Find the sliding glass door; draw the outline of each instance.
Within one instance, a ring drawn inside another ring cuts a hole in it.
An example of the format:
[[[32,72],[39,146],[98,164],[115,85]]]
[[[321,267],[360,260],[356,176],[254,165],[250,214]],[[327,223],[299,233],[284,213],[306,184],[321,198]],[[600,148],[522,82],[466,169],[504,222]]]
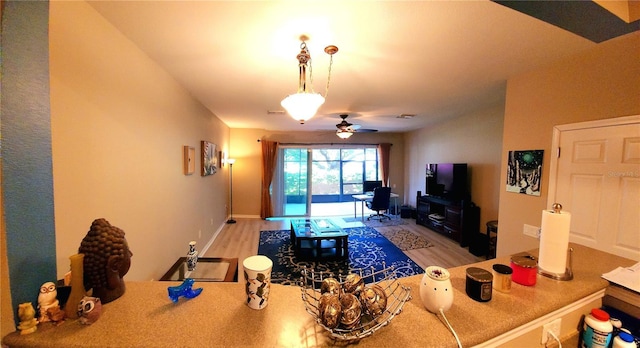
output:
[[[353,194],[359,194],[363,192],[363,181],[379,180],[380,176],[377,147],[362,145],[348,147],[283,147],[280,151],[279,170],[282,174],[282,184],[275,186],[283,189],[275,196],[282,198],[276,200],[280,206],[276,208],[276,213],[281,212],[282,216],[288,217],[299,216],[309,216],[311,212],[311,204],[350,202]]]
[[[309,215],[310,209],[310,200],[308,199],[309,185],[309,163],[308,149],[304,148],[286,148],[282,150],[282,162],[284,178],[284,183],[283,187],[284,193],[283,212],[284,216],[305,216]]]

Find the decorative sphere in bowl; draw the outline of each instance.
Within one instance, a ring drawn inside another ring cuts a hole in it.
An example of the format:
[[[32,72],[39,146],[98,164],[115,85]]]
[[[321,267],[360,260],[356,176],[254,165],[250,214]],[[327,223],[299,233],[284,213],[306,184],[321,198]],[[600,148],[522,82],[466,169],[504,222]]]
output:
[[[340,300],[338,295],[327,293],[321,295],[318,308],[319,312],[319,317],[322,324],[332,329],[338,326],[340,322],[342,312],[342,308]]]
[[[387,297],[383,289],[379,285],[375,284],[370,286],[366,286],[364,290],[361,292],[360,297],[361,302],[364,308],[363,309],[373,317],[376,317],[382,314],[386,308],[387,304]]]
[[[362,290],[364,290],[364,282],[361,276],[352,272],[351,274],[347,275],[343,284],[343,288],[345,292],[350,293],[355,295],[359,295]]]
[[[345,293],[340,297],[340,301],[342,308],[342,314],[340,322],[346,329],[350,329],[355,327],[359,324],[361,317],[362,310],[360,301],[358,299],[354,294],[350,293]]]
[[[337,279],[333,278],[326,278],[322,281],[320,290],[321,294],[328,293],[336,295],[339,295],[341,291],[341,286]]]

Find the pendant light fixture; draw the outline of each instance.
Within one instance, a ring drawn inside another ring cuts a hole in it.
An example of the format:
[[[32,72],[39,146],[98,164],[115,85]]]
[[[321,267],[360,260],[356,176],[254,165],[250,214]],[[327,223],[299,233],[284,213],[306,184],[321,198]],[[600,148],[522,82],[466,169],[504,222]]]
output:
[[[333,59],[333,55],[338,51],[338,47],[332,45],[325,47],[324,52],[330,55],[330,62],[326,88],[324,97],[320,94],[313,91],[313,74],[311,56],[305,41],[309,38],[303,35],[300,38],[302,42],[300,46],[301,51],[297,56],[299,68],[299,83],[297,93],[289,95],[281,101],[281,105],[284,107],[291,117],[303,124],[315,115],[320,106],[323,104],[328,93]],[[307,83],[307,69],[309,72],[309,83]]]

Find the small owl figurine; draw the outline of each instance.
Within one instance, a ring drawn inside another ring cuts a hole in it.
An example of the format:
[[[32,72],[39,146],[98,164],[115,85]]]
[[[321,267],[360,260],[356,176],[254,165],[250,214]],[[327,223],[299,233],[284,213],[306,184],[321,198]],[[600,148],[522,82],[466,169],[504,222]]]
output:
[[[38,307],[40,314],[40,322],[46,322],[51,320],[47,313],[49,309],[59,308],[59,302],[57,299],[57,290],[56,285],[52,282],[47,282],[42,284],[38,297]]]
[[[35,317],[35,311],[31,302],[27,302],[19,304],[18,309],[18,314],[20,321],[18,328],[20,331],[21,335],[29,334],[35,332],[37,329],[38,320]]]
[[[101,314],[102,309],[102,305],[100,299],[95,297],[84,296],[78,305],[78,314],[79,320],[81,324],[89,325],[93,323],[98,320]]]

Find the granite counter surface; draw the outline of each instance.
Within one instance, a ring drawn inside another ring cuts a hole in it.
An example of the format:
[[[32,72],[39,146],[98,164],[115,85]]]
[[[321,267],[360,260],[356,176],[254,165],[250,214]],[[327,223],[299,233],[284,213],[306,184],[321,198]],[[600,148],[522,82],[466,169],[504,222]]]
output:
[[[179,282],[127,282],[126,292],[120,299],[104,305],[101,319],[89,326],[80,324],[77,320],[69,320],[56,328],[50,323],[40,324],[36,333],[21,336],[18,332],[5,336],[2,342],[10,347],[270,347],[307,347],[345,345],[329,338],[323,330],[304,309],[299,287],[273,284],[268,306],[262,310],[254,310],[245,305],[244,285],[240,283],[197,283],[193,286],[205,288],[200,296],[190,300],[182,299],[175,304],[167,297],[167,288]],[[469,298],[465,292],[465,269],[472,266],[490,270],[495,263],[509,264],[509,256],[449,269],[454,290],[454,305],[444,314],[458,334],[464,347],[469,347],[486,341],[606,288],[609,283],[600,275],[619,266],[631,266],[636,262],[586,247],[574,244],[574,279],[570,281],[555,281],[538,275],[536,286],[529,287],[513,283],[511,292],[507,294],[494,291],[492,301],[481,303]],[[405,304],[403,311],[384,327],[371,336],[353,343],[364,347],[457,347],[455,339],[440,317],[427,311],[422,304],[419,293],[419,285],[422,275],[399,279],[400,283],[411,288],[412,299]],[[531,250],[530,254],[537,255],[537,250]],[[538,347],[538,342],[532,342],[532,346]]]

